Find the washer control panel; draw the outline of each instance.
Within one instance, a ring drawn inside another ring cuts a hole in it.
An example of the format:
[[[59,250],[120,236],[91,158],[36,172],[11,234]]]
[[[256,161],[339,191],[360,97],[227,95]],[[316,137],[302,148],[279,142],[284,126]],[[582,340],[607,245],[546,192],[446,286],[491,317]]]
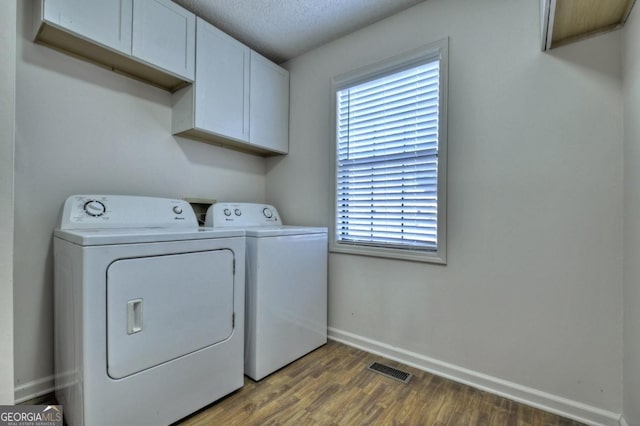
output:
[[[190,204],[183,200],[148,197],[109,195],[75,195],[68,198],[65,202],[59,224],[59,229],[112,228],[154,227],[163,228],[171,228],[178,227],[183,228],[198,227],[197,220]]]
[[[246,203],[218,203],[209,207],[206,215],[205,226],[210,227],[229,227],[233,226],[238,227],[267,226],[282,225],[281,220],[275,207],[266,204]]]

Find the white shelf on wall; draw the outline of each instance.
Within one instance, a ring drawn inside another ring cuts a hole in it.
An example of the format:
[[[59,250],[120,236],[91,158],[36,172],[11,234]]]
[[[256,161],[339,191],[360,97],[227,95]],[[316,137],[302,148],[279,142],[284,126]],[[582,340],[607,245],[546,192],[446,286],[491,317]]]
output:
[[[621,28],[625,23],[636,0],[541,0],[541,24],[542,50],[547,50],[580,40],[591,36]]]

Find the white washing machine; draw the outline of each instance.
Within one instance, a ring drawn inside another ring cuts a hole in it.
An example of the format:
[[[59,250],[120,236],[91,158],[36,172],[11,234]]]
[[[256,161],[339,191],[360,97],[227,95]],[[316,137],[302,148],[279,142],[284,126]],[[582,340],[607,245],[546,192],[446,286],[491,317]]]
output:
[[[243,229],[246,233],[246,269],[245,374],[255,380],[259,380],[326,343],[327,339],[327,228],[315,227],[287,226],[283,225],[276,209],[270,205],[246,203],[219,203],[211,206],[207,212],[205,226],[221,229]]]
[[[77,195],[66,199],[58,228],[54,232],[55,286],[55,367],[56,397],[63,407],[67,425],[154,425],[169,424],[243,386],[243,372],[245,241],[243,231],[199,228],[192,207],[182,200],[108,195]]]

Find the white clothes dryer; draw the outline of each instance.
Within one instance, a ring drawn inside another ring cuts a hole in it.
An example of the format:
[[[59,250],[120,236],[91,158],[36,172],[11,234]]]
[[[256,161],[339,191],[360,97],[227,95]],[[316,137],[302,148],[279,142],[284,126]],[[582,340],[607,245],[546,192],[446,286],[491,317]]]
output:
[[[245,318],[245,374],[257,381],[319,347],[327,342],[327,227],[284,226],[276,209],[270,205],[247,203],[219,203],[211,206],[207,211],[205,226],[217,229],[243,229],[246,233],[246,295]]]
[[[181,200],[141,197],[102,195],[76,195],[68,198],[64,205],[58,229],[54,231],[55,286],[54,291],[55,321],[55,369],[56,397],[63,407],[67,425],[152,425],[169,424],[243,386],[243,372],[245,241],[243,231],[199,228],[191,205]]]

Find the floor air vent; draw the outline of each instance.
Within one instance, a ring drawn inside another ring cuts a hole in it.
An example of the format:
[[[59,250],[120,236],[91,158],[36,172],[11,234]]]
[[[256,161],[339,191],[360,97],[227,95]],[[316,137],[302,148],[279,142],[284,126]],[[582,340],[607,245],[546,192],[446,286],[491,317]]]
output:
[[[412,375],[409,373],[378,362],[373,362],[366,368],[369,370],[383,375],[406,384],[408,383]]]

